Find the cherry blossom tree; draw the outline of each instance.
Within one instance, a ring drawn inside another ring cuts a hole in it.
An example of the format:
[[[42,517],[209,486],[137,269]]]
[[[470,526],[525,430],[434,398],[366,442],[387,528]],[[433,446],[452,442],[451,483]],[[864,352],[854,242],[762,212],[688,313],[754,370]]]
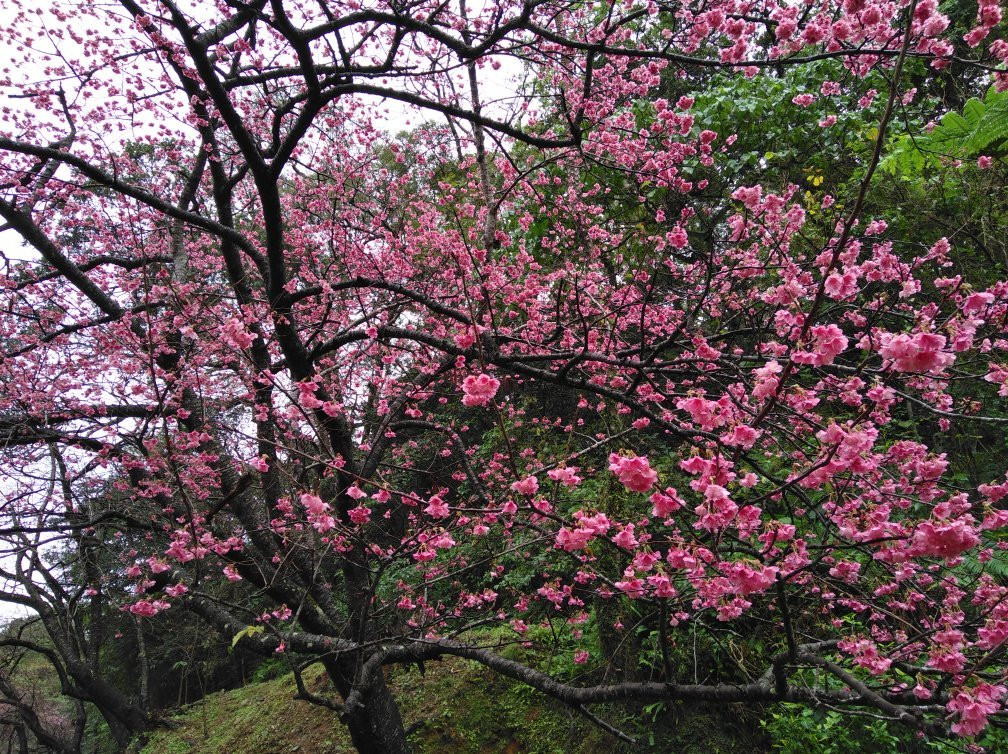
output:
[[[0,78],[5,96],[0,166],[4,251],[0,412],[8,601],[28,603],[57,628],[64,605],[103,601],[106,579],[90,555],[101,541],[133,588],[119,607],[143,619],[177,609],[258,651],[322,662],[341,699],[300,694],[339,713],[361,753],[410,750],[383,668],[455,655],[527,684],[627,739],[591,709],[605,702],[797,703],[873,713],[931,735],[974,736],[1004,713],[1008,591],[996,576],[1008,514],[1004,460],[976,484],[965,483],[948,448],[976,428],[1003,428],[1008,387],[1008,283],[956,263],[963,239],[898,234],[872,199],[888,144],[932,113],[913,95],[955,66],[981,94],[1008,86],[1000,5],[983,0],[962,30],[930,0],[694,3],[428,2],[123,0],[104,5],[15,6],[0,35],[12,59]],[[739,135],[716,130],[696,103],[717,81],[750,80],[775,86],[792,71],[810,71],[815,86],[775,105],[783,117],[821,106],[820,130],[862,123],[854,163],[833,192],[804,190],[757,160],[750,176],[729,170]],[[676,664],[678,642],[700,629],[714,642],[740,632],[763,637],[757,658],[703,682]],[[614,635],[647,632],[652,671],[605,674]],[[559,674],[500,650],[544,641],[542,625],[580,671]],[[948,156],[949,170],[1002,170],[996,139],[977,163]],[[154,723],[145,710],[108,713],[134,732]],[[78,560],[43,568],[46,548],[66,544]],[[97,680],[83,668],[66,679],[72,692],[87,696]],[[223,599],[215,584],[235,583],[243,598]]]

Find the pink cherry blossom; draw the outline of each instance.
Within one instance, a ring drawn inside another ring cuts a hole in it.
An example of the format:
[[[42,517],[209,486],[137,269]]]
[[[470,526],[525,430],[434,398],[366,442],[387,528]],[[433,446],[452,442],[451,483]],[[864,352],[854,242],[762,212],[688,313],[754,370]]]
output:
[[[433,518],[444,518],[450,515],[450,511],[445,501],[438,495],[434,495],[429,499],[428,504],[424,510],[425,513]]]
[[[660,517],[666,517],[680,509],[684,504],[676,489],[672,487],[667,487],[661,491],[657,491],[652,494],[649,499],[653,506],[653,515]]]
[[[575,487],[582,481],[581,477],[577,475],[578,468],[566,466],[547,471],[547,476],[551,479],[571,488]]]
[[[629,490],[635,492],[646,492],[652,488],[657,481],[659,475],[651,468],[647,458],[640,456],[622,456],[614,453],[609,456],[609,470],[616,474],[622,484]]]
[[[141,600],[131,604],[128,608],[129,612],[140,617],[152,617],[158,613],[169,608],[169,603],[159,600]]]
[[[1000,701],[1006,692],[1006,687],[999,685],[994,685],[981,681],[970,689],[957,692],[950,700],[947,705],[949,711],[958,714],[957,722],[952,724],[952,731],[960,735],[974,736],[983,731],[988,723],[988,717],[1001,709]]]
[[[328,503],[323,502],[319,496],[312,493],[301,493],[300,502],[310,516],[316,516],[323,515],[332,509]]]
[[[367,523],[370,519],[372,512],[370,508],[361,505],[353,508],[349,509],[348,514],[351,521],[356,524],[362,524]]]
[[[628,524],[620,530],[612,539],[615,544],[620,547],[627,550],[633,550],[640,544],[634,535],[634,524]]]
[[[464,395],[462,401],[465,406],[480,406],[485,405],[491,401],[497,393],[500,386],[499,380],[485,373],[474,376],[467,376],[463,381],[462,387]]]
[[[913,539],[913,551],[918,554],[933,557],[952,558],[976,546],[980,539],[972,523],[971,516],[964,519],[957,519],[947,523],[932,521],[923,521],[916,529]]]
[[[896,371],[917,372],[930,372],[942,369],[955,361],[955,355],[944,352],[946,341],[945,336],[933,333],[897,334],[884,333],[880,336],[878,352],[881,356],[888,360]]]
[[[236,348],[241,349],[248,348],[255,341],[255,336],[246,330],[244,324],[238,318],[232,318],[225,322],[221,330],[223,336],[226,342]]]
[[[987,291],[970,293],[966,298],[962,308],[965,314],[970,314],[980,313],[995,301],[995,295]]]
[[[533,476],[529,476],[511,484],[511,489],[519,494],[529,496],[533,495],[539,490],[539,485],[537,477]]]

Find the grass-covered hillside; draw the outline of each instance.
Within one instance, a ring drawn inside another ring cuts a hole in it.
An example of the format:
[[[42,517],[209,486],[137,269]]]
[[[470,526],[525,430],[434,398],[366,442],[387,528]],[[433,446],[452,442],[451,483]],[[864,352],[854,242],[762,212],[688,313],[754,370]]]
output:
[[[760,715],[734,705],[716,706],[656,705],[595,710],[606,720],[637,739],[636,747],[622,743],[577,713],[521,685],[492,674],[465,660],[452,659],[428,665],[422,677],[417,668],[391,671],[390,684],[400,703],[416,754],[763,754],[950,754],[967,750],[961,743],[929,741],[875,719],[853,718],[828,709],[810,710],[791,705],[764,708]],[[278,662],[271,667],[281,675],[210,695],[172,715],[169,726],[150,735],[139,754],[354,754],[348,735],[333,711],[297,699],[293,676]],[[333,693],[318,665],[302,674],[308,691],[323,697]],[[994,733],[974,742],[970,751],[998,754],[1007,750],[1003,735]]]
[[[734,709],[699,711],[652,709],[647,711],[616,708],[606,709],[606,718],[633,735],[639,723],[659,718],[658,734],[643,737],[641,748],[629,748],[575,712],[542,696],[535,691],[482,671],[479,667],[460,659],[428,665],[422,677],[418,669],[396,670],[390,677],[408,726],[413,728],[411,739],[418,753],[498,754],[594,754],[600,752],[646,751],[706,754],[768,751],[769,741],[756,724],[750,724]],[[292,675],[287,675],[212,695],[184,709],[172,719],[177,727],[151,734],[141,754],[242,754],[246,752],[305,752],[315,754],[352,754],[349,738],[335,714],[325,708],[294,699],[296,688]],[[323,695],[331,692],[318,666],[303,675],[309,691]]]

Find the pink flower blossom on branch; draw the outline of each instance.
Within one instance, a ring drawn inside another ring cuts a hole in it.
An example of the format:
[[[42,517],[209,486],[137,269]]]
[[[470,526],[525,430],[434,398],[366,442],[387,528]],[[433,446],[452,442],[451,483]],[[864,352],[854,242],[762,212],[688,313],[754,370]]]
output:
[[[575,487],[582,481],[581,477],[577,475],[578,468],[565,466],[557,469],[553,469],[547,472],[547,476],[551,479],[560,483],[568,487]]]
[[[462,401],[464,405],[469,407],[485,405],[491,401],[497,393],[500,386],[500,381],[490,375],[484,373],[475,376],[471,375],[466,377],[463,381],[462,387],[464,395]]]
[[[539,483],[537,477],[533,476],[529,476],[512,483],[510,487],[512,490],[522,495],[529,496],[533,495],[539,490]]]
[[[614,453],[609,456],[609,470],[617,475],[620,482],[629,490],[635,492],[646,492],[652,488],[658,479],[657,472],[652,469],[647,458],[640,456],[624,456]]]
[[[950,700],[946,706],[949,711],[958,715],[958,719],[951,727],[953,732],[966,736],[975,736],[986,728],[990,715],[1001,710],[1000,701],[1006,692],[1006,687],[1001,685],[994,685],[981,681],[970,689],[957,692]]]

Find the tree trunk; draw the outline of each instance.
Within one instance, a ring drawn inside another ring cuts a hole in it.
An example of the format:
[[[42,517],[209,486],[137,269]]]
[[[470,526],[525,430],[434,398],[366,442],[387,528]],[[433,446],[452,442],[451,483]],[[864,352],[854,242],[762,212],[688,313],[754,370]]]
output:
[[[145,710],[149,709],[149,664],[147,655],[142,623],[140,619],[135,617],[134,619],[136,632],[139,667],[139,686],[140,706]]]
[[[353,743],[359,754],[410,754],[411,750],[407,738],[398,706],[385,680],[384,673],[377,673],[369,688],[364,691],[361,706],[341,718],[348,728]],[[352,662],[325,661],[325,667],[340,694],[346,698],[353,687],[354,673]]]

